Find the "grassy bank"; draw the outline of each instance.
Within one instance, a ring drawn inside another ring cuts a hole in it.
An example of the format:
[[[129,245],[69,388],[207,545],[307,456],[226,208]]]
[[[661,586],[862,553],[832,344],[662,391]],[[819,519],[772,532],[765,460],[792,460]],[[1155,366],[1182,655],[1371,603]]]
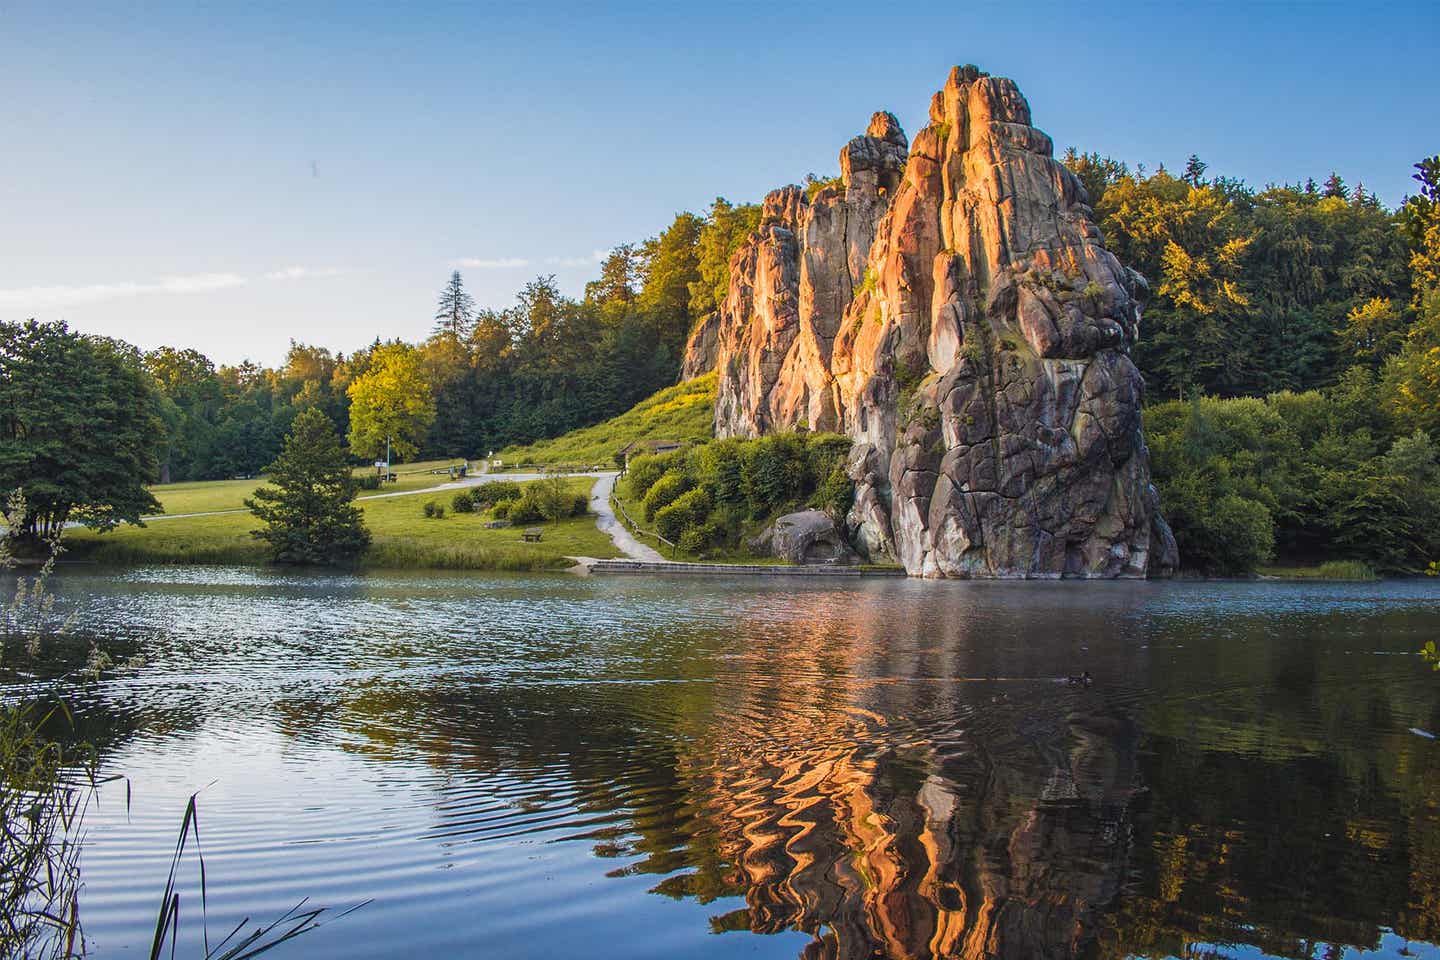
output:
[[[1333,560],[1314,565],[1263,566],[1257,569],[1257,575],[1265,578],[1295,580],[1320,580],[1369,582],[1381,579],[1374,570],[1362,562],[1345,560]]]
[[[565,556],[581,555],[602,558],[620,556],[611,539],[596,528],[593,516],[524,525],[538,527],[544,532],[540,543],[523,543],[518,528],[485,529],[488,514],[450,512],[450,492],[359,501],[373,540],[360,565],[372,568],[506,570],[525,571],[562,569],[570,565]],[[125,526],[105,534],[79,530],[66,533],[67,559],[83,559],[106,564],[248,564],[265,562],[266,545],[249,534],[258,524],[248,512],[152,521],[144,527]],[[427,519],[422,514],[423,505],[432,499],[448,508],[443,519]],[[578,477],[568,483],[577,492],[588,491],[594,481]],[[256,481],[217,481],[225,485],[245,483],[247,496]],[[429,476],[424,486],[433,486],[437,479]],[[197,491],[195,497],[221,495]]]
[[[504,449],[497,455],[508,466],[551,465],[612,465],[615,452],[636,440],[694,441],[712,437],[716,376],[712,373],[660,391],[620,415],[597,425],[572,431],[559,437]]]

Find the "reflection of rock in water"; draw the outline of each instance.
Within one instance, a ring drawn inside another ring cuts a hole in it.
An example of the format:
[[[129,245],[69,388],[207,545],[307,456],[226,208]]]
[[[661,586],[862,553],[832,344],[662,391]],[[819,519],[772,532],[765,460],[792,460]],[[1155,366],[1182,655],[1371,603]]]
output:
[[[1072,716],[1067,735],[1053,723],[1049,747],[1031,740],[999,745],[974,741],[961,734],[868,753],[863,746],[833,746],[795,735],[799,749],[764,749],[747,758],[732,753],[714,785],[725,857],[738,866],[748,905],[746,916],[725,918],[716,924],[768,933],[796,927],[816,936],[803,953],[804,958],[1071,957],[1080,952],[1092,935],[1094,912],[1114,901],[1126,873],[1131,805],[1136,792],[1135,731],[1128,719],[1110,715]]]

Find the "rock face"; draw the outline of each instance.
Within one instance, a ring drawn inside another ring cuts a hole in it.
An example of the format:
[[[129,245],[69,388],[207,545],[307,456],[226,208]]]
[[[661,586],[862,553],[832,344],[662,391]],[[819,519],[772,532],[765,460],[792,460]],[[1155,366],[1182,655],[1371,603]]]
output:
[[[858,559],[842,534],[828,515],[820,510],[806,510],[780,517],[749,545],[752,549],[786,560],[793,564],[838,563],[851,563]]]
[[[717,368],[716,435],[749,437],[798,427],[847,433],[856,443],[849,466],[858,493],[847,523],[852,540],[869,554],[894,556],[913,574],[931,577],[1139,577],[1172,572],[1177,560],[1174,540],[1160,513],[1141,429],[1142,379],[1128,353],[1138,334],[1145,282],[1105,249],[1083,186],[1052,154],[1051,139],[1031,125],[1029,106],[1012,81],[957,67],[930,104],[930,122],[909,145],[893,115],[880,112],[840,153],[843,187],[829,186],[810,198],[795,185],[766,196],[760,227],[732,259],[729,293],[711,332],[698,330],[687,372]]]

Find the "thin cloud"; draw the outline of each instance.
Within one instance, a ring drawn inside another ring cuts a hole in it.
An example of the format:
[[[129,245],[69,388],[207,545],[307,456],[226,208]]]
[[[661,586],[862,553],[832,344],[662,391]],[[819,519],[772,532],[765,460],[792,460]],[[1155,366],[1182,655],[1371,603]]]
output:
[[[587,266],[603,262],[609,252],[602,250],[594,250],[589,256],[567,257],[552,256],[546,258],[545,263],[549,265],[571,267]]]
[[[350,272],[348,268],[338,267],[317,268],[298,266],[291,266],[282,269],[269,272],[265,274],[265,278],[271,280],[291,280],[334,277],[344,275]]]
[[[247,282],[244,277],[233,273],[209,273],[203,274],[165,277],[153,282],[123,282],[103,284],[39,286],[20,288],[0,289],[0,307],[26,310],[41,307],[63,307],[152,294],[184,294],[208,292],[241,286]]]
[[[479,258],[462,258],[454,261],[456,266],[471,269],[483,270],[502,269],[512,269],[525,267],[530,265],[530,261],[524,258],[512,257],[491,259]]]

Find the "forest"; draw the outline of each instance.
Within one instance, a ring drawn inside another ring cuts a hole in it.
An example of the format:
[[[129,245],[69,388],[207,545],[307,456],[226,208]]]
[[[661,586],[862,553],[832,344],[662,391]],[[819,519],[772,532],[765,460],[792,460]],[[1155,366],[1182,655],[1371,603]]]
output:
[[[1135,358],[1147,382],[1146,430],[1157,484],[1187,567],[1208,574],[1245,574],[1266,563],[1350,559],[1381,572],[1420,572],[1440,555],[1440,534],[1431,520],[1440,503],[1440,156],[1416,164],[1416,192],[1395,209],[1338,176],[1258,189],[1210,171],[1193,155],[1178,175],[1071,150],[1063,160],[1086,187],[1109,248],[1148,280],[1150,294]],[[504,308],[477,308],[457,271],[439,291],[431,336],[419,343],[378,340],[347,355],[294,341],[280,367],[218,365],[194,350],[168,346],[145,352],[120,342],[78,335],[61,325],[3,323],[0,469],[7,489],[42,475],[55,479],[31,496],[50,524],[78,518],[99,527],[137,518],[153,506],[143,483],[255,476],[273,461],[299,412],[319,408],[346,436],[355,459],[470,456],[551,437],[610,418],[677,380],[687,334],[725,295],[730,257],[758,223],[759,207],[716,199],[704,215],[682,212],[657,236],[613,248],[580,298],[565,296],[550,276],[536,277]],[[86,419],[97,412],[107,420],[103,445]],[[57,368],[81,374],[56,379]]]

